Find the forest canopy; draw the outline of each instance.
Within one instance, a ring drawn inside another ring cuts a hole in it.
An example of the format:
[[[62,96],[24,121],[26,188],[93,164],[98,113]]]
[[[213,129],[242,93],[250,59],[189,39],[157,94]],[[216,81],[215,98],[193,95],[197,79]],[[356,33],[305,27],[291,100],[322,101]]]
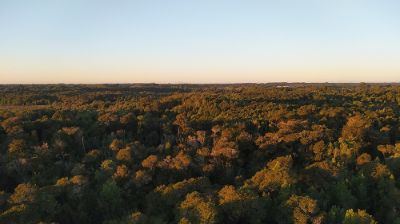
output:
[[[400,86],[395,84],[302,84],[273,83],[269,84],[195,85],[126,84],[92,85],[0,85],[0,223],[102,223],[107,224],[182,223],[239,223],[330,224],[377,223],[400,223],[400,109]]]

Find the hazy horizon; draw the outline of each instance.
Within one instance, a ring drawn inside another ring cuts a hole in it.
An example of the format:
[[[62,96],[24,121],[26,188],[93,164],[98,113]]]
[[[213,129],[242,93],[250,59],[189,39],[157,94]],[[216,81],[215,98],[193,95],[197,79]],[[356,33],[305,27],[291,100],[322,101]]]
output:
[[[0,84],[70,84],[140,83],[183,84],[264,83],[278,82],[335,83],[388,83],[400,81],[400,13],[400,2],[392,0],[376,1],[371,0],[329,1],[308,0],[304,1],[287,0],[278,2],[264,1],[177,1],[123,1],[113,2],[88,0],[84,1],[16,1],[6,0],[0,2]]]

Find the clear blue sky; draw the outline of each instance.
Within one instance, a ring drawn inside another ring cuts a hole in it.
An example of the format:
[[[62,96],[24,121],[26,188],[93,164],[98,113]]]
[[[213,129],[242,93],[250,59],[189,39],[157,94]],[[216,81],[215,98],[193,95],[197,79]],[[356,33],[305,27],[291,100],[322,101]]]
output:
[[[308,82],[377,82],[400,81],[400,0],[291,0],[274,1],[236,0],[169,0],[117,1],[61,0],[0,0],[0,83],[114,83],[129,82],[190,83],[303,81]]]

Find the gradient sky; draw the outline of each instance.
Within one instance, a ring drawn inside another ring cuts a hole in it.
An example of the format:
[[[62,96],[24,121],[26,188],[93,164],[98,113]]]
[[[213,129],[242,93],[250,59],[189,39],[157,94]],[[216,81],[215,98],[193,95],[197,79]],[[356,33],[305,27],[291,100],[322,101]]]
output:
[[[144,0],[140,1],[108,0],[0,0],[0,83],[122,83],[126,82],[193,83],[270,82],[282,81],[297,82],[400,82],[400,0],[286,0],[272,1],[240,0]]]

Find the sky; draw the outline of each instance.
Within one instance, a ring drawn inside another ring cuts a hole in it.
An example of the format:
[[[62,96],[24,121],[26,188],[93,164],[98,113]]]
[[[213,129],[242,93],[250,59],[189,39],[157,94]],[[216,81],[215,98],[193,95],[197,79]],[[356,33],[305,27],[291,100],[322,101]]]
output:
[[[285,82],[400,82],[400,1],[396,0],[239,0],[38,0],[0,0],[0,84],[17,83],[194,83]]]

